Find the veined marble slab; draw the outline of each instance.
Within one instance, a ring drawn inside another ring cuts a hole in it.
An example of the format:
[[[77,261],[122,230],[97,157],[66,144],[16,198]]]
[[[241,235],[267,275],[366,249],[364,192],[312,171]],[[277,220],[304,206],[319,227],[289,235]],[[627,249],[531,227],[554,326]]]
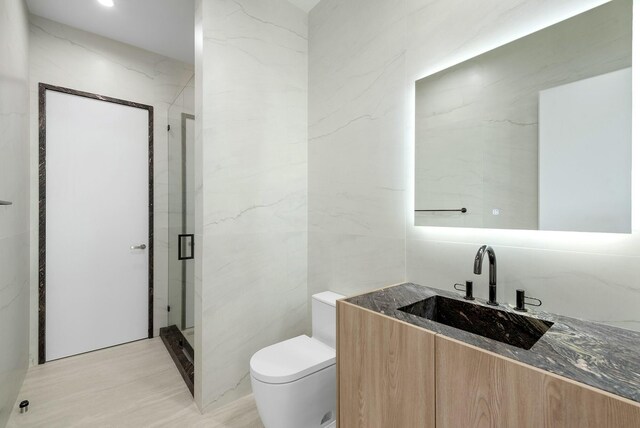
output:
[[[456,293],[427,287],[411,283],[405,283],[346,299],[350,303],[458,340],[517,361],[594,387],[640,403],[640,333],[605,325],[540,311],[530,312],[525,315],[533,318],[553,322],[553,326],[528,350],[490,339],[436,322],[400,310],[398,309],[434,296],[442,296],[471,304],[493,308],[479,299],[469,302]],[[523,315],[507,305],[502,304],[497,308],[510,314]]]

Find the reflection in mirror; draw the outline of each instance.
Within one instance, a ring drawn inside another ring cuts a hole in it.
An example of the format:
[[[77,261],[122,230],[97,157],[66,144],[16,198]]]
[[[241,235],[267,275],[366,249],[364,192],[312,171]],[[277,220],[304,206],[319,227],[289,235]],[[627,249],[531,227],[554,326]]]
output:
[[[416,81],[415,108],[415,225],[430,226],[627,233],[631,232],[631,90],[632,0],[614,0],[608,3],[432,75]]]

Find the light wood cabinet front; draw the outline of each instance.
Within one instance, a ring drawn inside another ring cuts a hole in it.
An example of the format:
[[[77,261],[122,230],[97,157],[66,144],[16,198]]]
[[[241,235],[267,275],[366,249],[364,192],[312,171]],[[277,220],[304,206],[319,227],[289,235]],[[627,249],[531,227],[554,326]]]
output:
[[[338,427],[343,428],[429,428],[435,427],[434,359],[435,334],[425,330],[358,307],[345,302],[337,302],[338,324]]]
[[[508,359],[439,335],[436,338],[436,426],[440,428],[483,427],[527,428],[532,427],[567,428],[640,428],[640,408],[639,404],[535,368]]]

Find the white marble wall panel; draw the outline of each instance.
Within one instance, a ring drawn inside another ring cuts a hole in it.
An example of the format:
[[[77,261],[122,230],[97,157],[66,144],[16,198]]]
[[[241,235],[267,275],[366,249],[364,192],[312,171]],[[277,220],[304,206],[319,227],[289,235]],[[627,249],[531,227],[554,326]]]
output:
[[[14,408],[15,401],[23,381],[29,362],[29,313],[28,309],[29,301],[29,231],[0,239],[0,271],[3,275],[0,279],[0,339],[3,344],[0,354],[0,426],[4,426]],[[25,188],[27,183],[25,178],[22,184]],[[25,161],[23,173],[27,171]],[[0,207],[4,210],[9,208]]]
[[[595,254],[541,249],[536,251],[525,248],[493,245],[498,261],[498,300],[515,305],[515,289],[525,289],[528,295],[543,300],[543,310],[578,318],[605,323],[640,331],[640,319],[637,314],[640,303],[640,289],[631,278],[640,277],[640,264],[637,257],[612,256],[607,254]],[[408,240],[407,245],[408,276],[412,282],[452,290],[454,282],[462,283],[466,280],[474,280],[474,292],[478,298],[488,299],[488,260],[481,275],[473,275],[473,261],[479,245],[471,243],[447,243],[435,241]],[[438,257],[424,256],[438,253]]]
[[[310,244],[308,252],[309,262],[309,285],[316,287],[313,293],[325,290],[335,290],[344,295],[355,295],[391,284],[402,282],[405,262],[405,241],[396,237],[380,237],[367,235],[309,232],[309,239]]]
[[[305,332],[307,307],[307,14],[284,0],[213,0],[197,2],[196,35],[196,69],[196,119],[196,157],[199,161],[196,177],[201,176],[202,187],[196,195],[196,225],[202,225],[196,240],[196,351],[195,397],[202,410],[214,408],[250,392],[249,359],[253,353],[265,346]]]
[[[472,278],[471,267],[475,250],[483,243],[493,244],[498,253],[498,280],[501,300],[511,301],[515,288],[522,288],[544,300],[544,309],[639,330],[637,267],[640,263],[640,194],[634,194],[634,232],[629,235],[585,233],[421,227],[414,226],[413,174],[414,146],[414,85],[417,80],[605,2],[601,0],[543,0],[534,2],[523,0],[493,0],[478,2],[463,0],[381,0],[373,2],[324,0],[310,14],[309,271],[309,293],[336,284],[334,291],[356,292],[403,280],[449,289],[454,282],[475,279],[479,294],[486,293],[486,274],[481,278]],[[349,237],[375,225],[376,233],[387,233],[393,227],[384,213],[397,213],[399,224],[406,223],[406,234],[397,234],[398,245],[354,239],[347,250],[357,262],[350,264],[324,254],[339,249]],[[384,177],[393,177],[393,186],[384,186],[404,193],[404,203],[400,205],[380,198],[381,192],[375,185]],[[362,201],[380,201],[383,211],[372,212],[346,199],[344,195],[357,194]],[[393,75],[387,76],[396,54],[402,63]],[[381,228],[372,218],[387,218]],[[634,152],[634,165],[640,164],[640,156]],[[396,263],[388,254],[397,250]],[[350,134],[342,133],[357,126],[357,130]],[[385,135],[386,145],[380,142],[380,135]],[[357,150],[369,142],[368,150]],[[635,167],[634,184],[639,182]],[[636,14],[634,28],[639,28]],[[639,123],[637,111],[633,119]]]
[[[28,366],[29,342],[29,151],[29,138],[28,117],[29,113],[28,82],[29,75],[28,60],[28,19],[26,6],[22,0],[1,0],[0,5],[0,200],[11,201],[13,205],[0,207],[0,427],[5,426],[14,405]]]
[[[154,106],[154,329],[156,335],[160,327],[167,326],[168,274],[168,150],[167,140],[168,108],[193,74],[193,66],[124,44],[32,15],[30,19],[30,91],[31,109],[30,122],[31,136],[31,226],[31,358],[34,363],[37,359],[37,325],[38,199],[38,83],[42,82],[137,102]]]
[[[309,125],[309,295],[326,290],[351,295],[404,279],[404,247],[406,196],[406,152],[403,139],[406,108],[404,89],[406,18],[406,0],[347,1],[324,0],[310,12]]]

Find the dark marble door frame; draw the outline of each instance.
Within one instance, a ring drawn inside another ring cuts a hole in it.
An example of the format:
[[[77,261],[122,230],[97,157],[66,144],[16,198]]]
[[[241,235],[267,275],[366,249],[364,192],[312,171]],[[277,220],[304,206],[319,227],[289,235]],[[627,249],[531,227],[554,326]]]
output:
[[[46,359],[45,347],[46,329],[46,91],[53,91],[142,109],[147,110],[149,119],[148,126],[148,161],[149,181],[148,185],[149,197],[149,227],[148,250],[149,263],[148,276],[148,338],[153,338],[153,306],[154,290],[153,286],[154,248],[153,238],[154,216],[154,168],[153,145],[154,110],[152,106],[57,86],[43,83],[39,83],[39,280],[38,351],[38,364],[44,364]]]

